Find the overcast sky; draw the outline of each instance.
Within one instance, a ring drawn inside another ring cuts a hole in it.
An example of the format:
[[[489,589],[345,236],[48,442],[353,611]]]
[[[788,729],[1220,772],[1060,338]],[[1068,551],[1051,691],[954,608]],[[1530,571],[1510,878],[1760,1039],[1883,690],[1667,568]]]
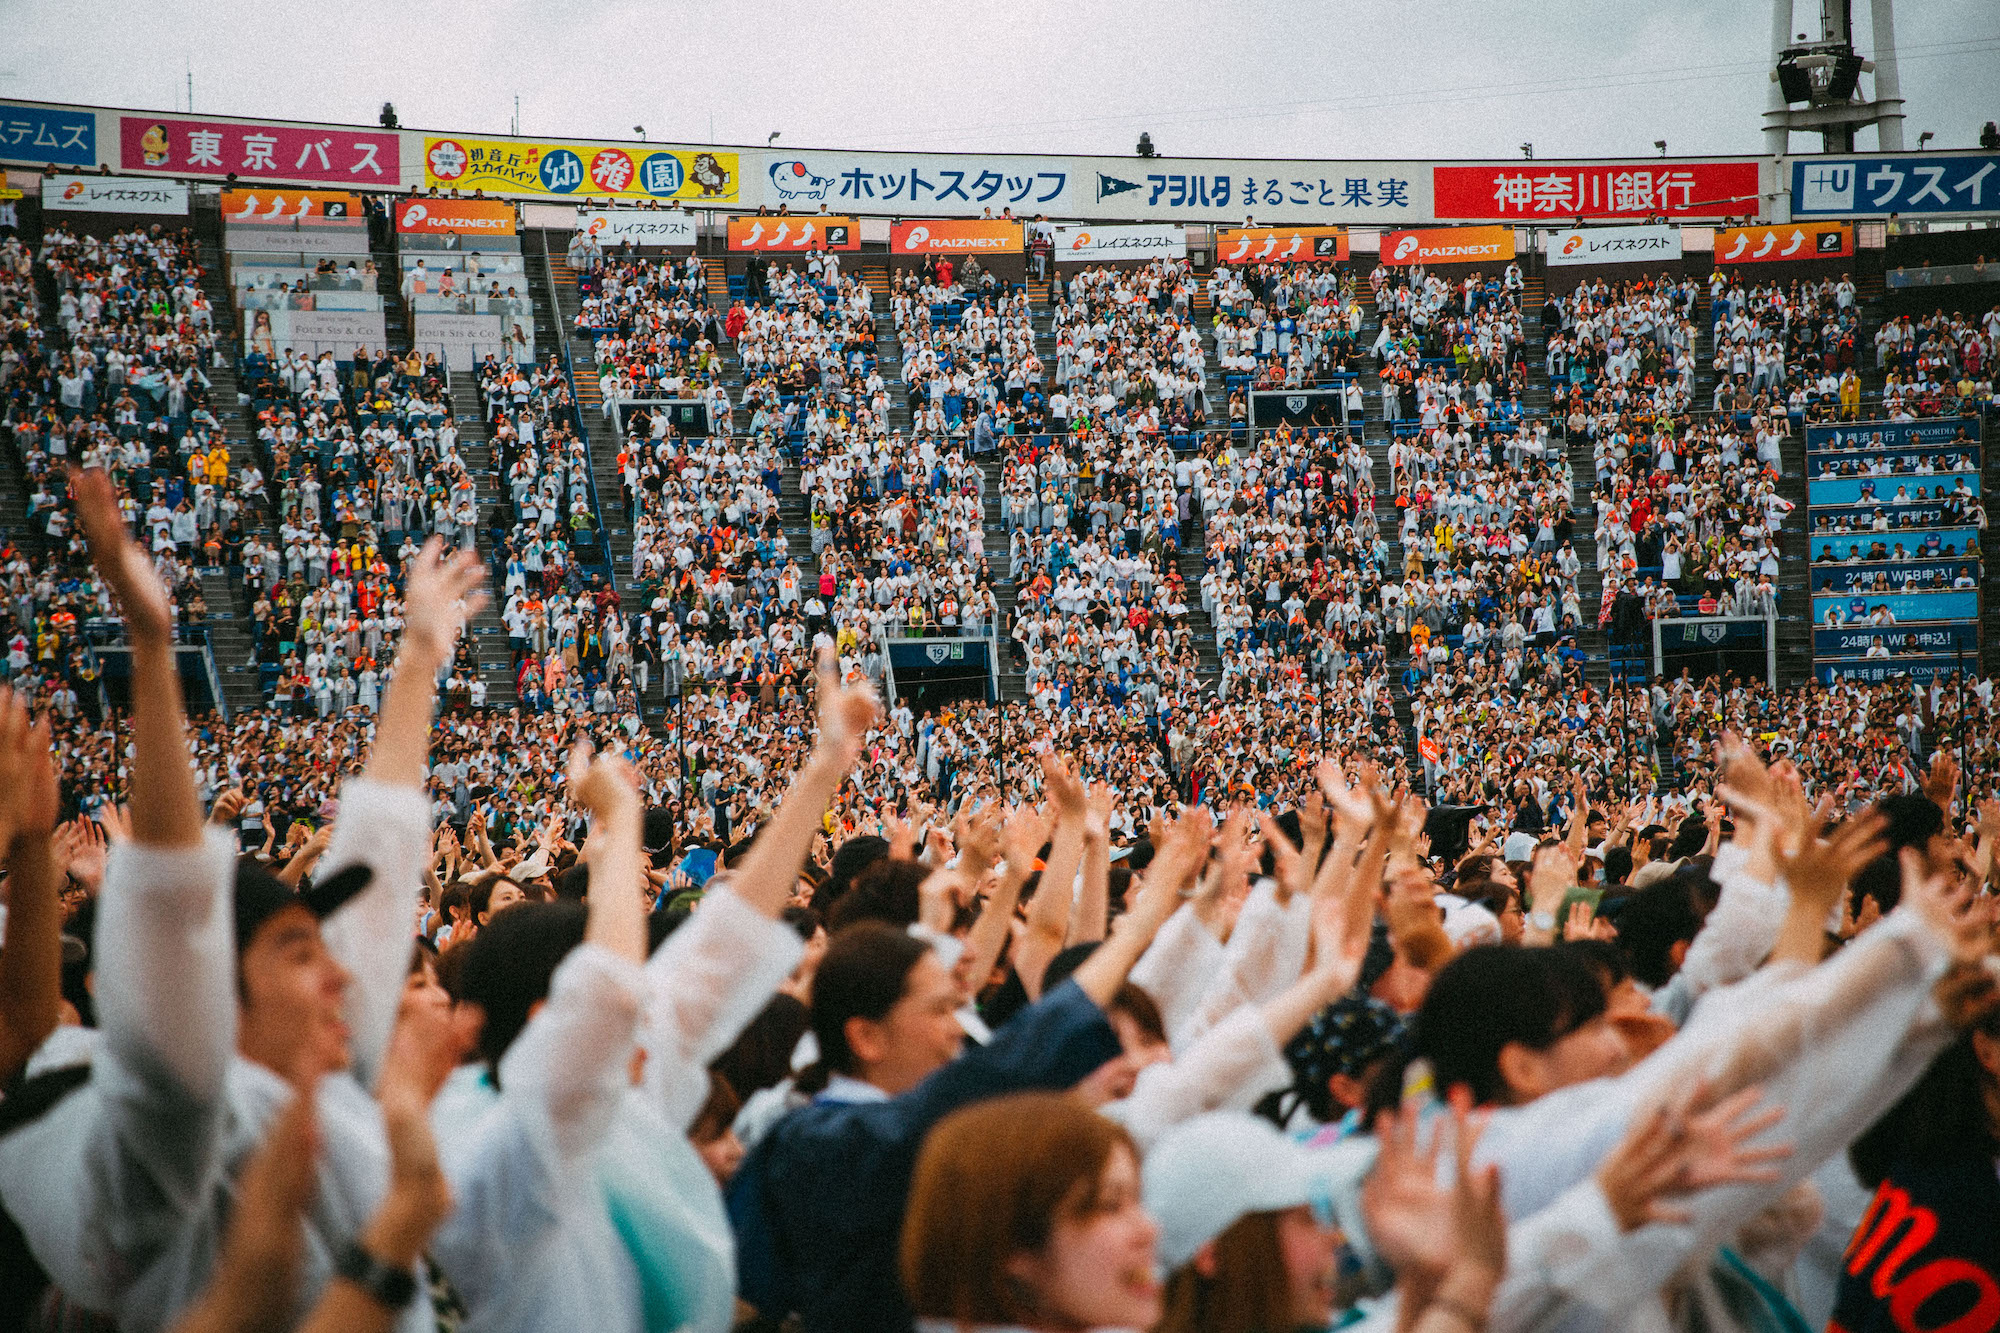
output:
[[[774,129],[790,147],[1129,153],[1143,129],[1166,155],[1327,157],[1512,157],[1530,140],[1538,157],[1648,155],[1659,138],[1675,153],[1758,153],[1768,65],[1769,4],[1748,0],[1231,0],[1223,5],[1185,0],[771,0],[694,4],[604,0],[371,0],[275,6],[238,0],[0,0],[0,96],[184,111],[191,68],[195,112],[368,123],[389,99],[408,128],[505,133],[519,95],[521,132],[532,136],[629,139],[641,124],[652,139],[761,145]],[[1897,16],[1909,148],[1923,129],[1936,132],[1933,148],[1975,146],[1981,123],[2000,116],[2000,5],[1993,0],[1905,0]],[[1818,0],[1798,0],[1793,29],[1818,35]],[[1866,2],[1855,0],[1857,46],[1872,54]]]

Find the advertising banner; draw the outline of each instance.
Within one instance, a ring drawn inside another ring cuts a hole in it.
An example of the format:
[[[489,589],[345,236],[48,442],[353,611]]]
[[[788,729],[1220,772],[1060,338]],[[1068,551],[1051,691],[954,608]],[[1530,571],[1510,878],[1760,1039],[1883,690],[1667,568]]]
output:
[[[620,145],[451,136],[424,139],[423,185],[467,191],[477,189],[508,194],[606,196],[623,199],[693,199],[721,203],[735,201],[739,198],[741,166],[738,153],[700,149],[670,149],[641,143]]]
[[[1513,228],[1501,226],[1420,229],[1386,232],[1381,239],[1380,263],[1393,266],[1444,263],[1502,262],[1513,259],[1516,253]]]
[[[1916,495],[1917,489],[1924,488],[1931,497],[1950,495],[1962,480],[1968,493],[1976,497],[1980,494],[1981,480],[1977,471],[1940,475],[1928,475],[1902,480],[1891,477],[1851,477],[1809,478],[1807,485],[1809,506],[1851,506],[1904,503],[1895,497],[1899,486],[1906,490],[1908,502],[1922,503],[1923,499]]]
[[[381,310],[276,310],[257,312],[246,309],[243,313],[246,342],[262,336],[254,332],[254,323],[259,313],[268,313],[272,343],[278,353],[295,349],[316,357],[322,351],[332,351],[337,360],[349,360],[358,346],[374,351],[382,350],[386,344],[385,317]]]
[[[418,351],[427,352],[436,351],[452,371],[470,370],[490,353],[504,358],[505,353],[503,320],[498,315],[419,312],[412,315],[414,329],[411,340]]]
[[[1815,674],[1822,683],[1829,684],[1836,680],[1851,680],[1872,684],[1895,679],[1926,681],[1936,678],[1947,678],[1962,670],[1977,675],[1978,666],[1975,654],[1968,653],[1964,658],[1949,656],[1905,656],[1888,658],[1835,660],[1815,663]]]
[[[270,188],[225,190],[222,196],[222,215],[225,221],[274,223],[320,219],[363,220],[362,196],[350,192]]]
[[[99,165],[95,112],[8,103],[0,105],[0,160],[41,165],[92,167]]]
[[[1925,152],[1849,157],[1804,157],[1791,162],[1791,213],[1792,217],[1924,215],[2000,210],[2000,153],[1949,153]]]
[[[860,229],[852,217],[814,216],[793,217],[752,216],[729,218],[727,244],[731,252],[809,252],[814,250],[857,251],[860,247]]]
[[[1076,174],[1068,158],[974,154],[923,154],[779,150],[764,155],[746,201],[808,209],[823,205],[867,213],[933,213],[956,216],[1008,209],[1024,216],[1073,214],[1070,202]]]
[[[1716,264],[1792,261],[1852,256],[1854,252],[1853,230],[1845,223],[1805,222],[1801,223],[1723,229],[1716,234],[1714,256]]]
[[[1979,592],[1975,590],[1942,591],[1878,594],[1860,594],[1816,593],[1813,597],[1813,618],[1816,625],[1824,627],[1828,611],[1838,609],[1850,623],[1861,620],[1878,606],[1886,606],[1897,622],[1930,622],[1975,619],[1979,616]]]
[[[1928,501],[1899,504],[1864,505],[1836,508],[1815,507],[1811,511],[1814,527],[1811,535],[1813,540],[1845,540],[1852,536],[1865,536],[1871,539],[1883,535],[1866,530],[1879,511],[1891,524],[1890,533],[1940,528],[1948,523],[1965,521],[1949,517],[1942,501]],[[1851,534],[1834,530],[1842,525],[1854,529]],[[1828,519],[1832,526],[1824,529],[1819,526],[1821,518]]]
[[[696,244],[697,230],[695,218],[689,214],[643,210],[600,210],[579,213],[576,220],[578,229],[608,249],[627,243],[640,247],[692,247]]]
[[[890,252],[895,255],[918,254],[1018,254],[1024,251],[1023,225],[1016,221],[985,219],[927,219],[897,222],[891,227]]]
[[[189,191],[185,183],[141,178],[59,175],[41,181],[41,200],[43,209],[124,214],[185,216],[189,209]]]
[[[1546,258],[1549,266],[1571,266],[1680,260],[1683,254],[1680,229],[1672,226],[1625,226],[1566,230],[1550,233]]]
[[[421,198],[398,203],[395,215],[396,231],[405,234],[438,236],[453,232],[463,236],[514,236],[516,232],[514,205],[504,200]]]
[[[198,176],[228,176],[323,182],[359,187],[396,188],[401,184],[400,135],[394,131],[376,131],[262,123],[245,123],[125,115],[120,117],[121,160],[123,167]]]
[[[1053,258],[1060,263],[1099,262],[1148,259],[1162,257],[1180,258],[1186,255],[1186,228],[1176,224],[1143,226],[1057,226],[1053,228]]]
[[[224,249],[235,262],[263,262],[310,265],[320,256],[361,259],[370,254],[370,242],[366,227],[321,227],[302,229],[292,224],[273,226],[233,223],[224,229]]]
[[[1868,559],[1876,543],[1882,543],[1884,554],[1874,559],[1899,561],[1953,559],[1977,549],[1978,530],[1960,519],[1957,526],[1937,526],[1927,529],[1910,529],[1844,534],[1814,533],[1809,537],[1810,557],[1816,561],[1824,558],[1830,548],[1835,560]]]
[[[1940,447],[1960,441],[1977,445],[1982,436],[1982,418],[1974,416],[1921,419],[1903,422],[1881,420],[1805,426],[1806,448],[1809,454],[1832,451],[1848,452],[1860,450],[1908,448],[1916,446]]]
[[[1811,589],[1814,593],[1831,591],[1866,597],[1878,574],[1883,574],[1895,592],[1923,592],[1950,589],[1961,572],[1969,572],[1976,579],[1978,575],[1977,562],[1959,558],[1889,564],[1879,563],[1864,565],[1815,565],[1811,567]]]
[[[1976,621],[1960,621],[1917,626],[1888,625],[1880,626],[1847,626],[1836,629],[1815,629],[1814,634],[1815,657],[1863,656],[1877,639],[1892,653],[1949,653],[1962,647],[1968,654],[1977,653],[1980,624]]]
[[[1432,167],[1436,218],[1441,219],[1560,219],[1664,216],[1691,219],[1757,214],[1761,204],[1758,161],[1605,163],[1569,165],[1521,163],[1506,165]]]
[[[1222,264],[1290,263],[1342,261],[1349,259],[1348,232],[1342,227],[1267,227],[1263,228],[1224,228],[1217,233],[1216,262]]]

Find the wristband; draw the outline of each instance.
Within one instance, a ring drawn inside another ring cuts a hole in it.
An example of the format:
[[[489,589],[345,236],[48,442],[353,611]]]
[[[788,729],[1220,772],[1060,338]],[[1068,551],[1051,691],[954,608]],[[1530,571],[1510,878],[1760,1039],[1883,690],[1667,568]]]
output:
[[[404,1309],[412,1302],[417,1290],[416,1278],[409,1269],[392,1267],[380,1261],[356,1241],[351,1241],[338,1252],[335,1263],[335,1275],[356,1285],[375,1302],[392,1311]]]

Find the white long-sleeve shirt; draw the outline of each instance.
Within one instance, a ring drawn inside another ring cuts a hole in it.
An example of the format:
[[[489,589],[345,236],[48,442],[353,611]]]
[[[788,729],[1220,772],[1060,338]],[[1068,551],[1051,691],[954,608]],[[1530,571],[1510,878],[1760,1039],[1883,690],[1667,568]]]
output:
[[[231,903],[235,849],[229,833],[210,829],[199,847],[167,850],[129,842],[114,849],[106,873],[97,928],[97,1006],[101,1029],[90,1082],[0,1145],[0,1194],[55,1283],[78,1305],[111,1314],[131,1333],[165,1327],[202,1293],[213,1272],[232,1209],[236,1179],[293,1093],[278,1075],[235,1054],[237,998]],[[323,874],[360,862],[375,870],[373,882],[326,923],[325,943],[353,978],[348,1000],[356,1067],[322,1079],[317,1093],[322,1151],[314,1199],[307,1211],[299,1309],[308,1309],[331,1279],[335,1255],[358,1232],[386,1195],[389,1157],[378,1110],[360,1079],[373,1077],[393,1021],[410,947],[409,919],[428,848],[428,809],[420,792],[359,779],[346,784]],[[415,1302],[396,1324],[407,1333],[421,1333],[433,1322],[423,1302]],[[373,925],[394,917],[394,927],[376,936]]]
[[[706,1066],[748,1025],[802,957],[803,945],[789,925],[769,920],[727,889],[715,891],[644,967],[635,1026],[621,1009],[551,1000],[502,1059],[498,1090],[477,1071],[455,1074],[433,1112],[442,1160],[457,1206],[434,1240],[432,1252],[466,1304],[465,1333],[574,1327],[612,1332],[653,1328],[663,1312],[647,1307],[649,1291],[674,1291],[673,1327],[725,1331],[734,1312],[734,1245],[719,1189],[685,1135],[708,1093]],[[626,1073],[634,1046],[646,1055],[640,1087],[630,1086]],[[574,953],[557,973],[563,980],[579,958]]]

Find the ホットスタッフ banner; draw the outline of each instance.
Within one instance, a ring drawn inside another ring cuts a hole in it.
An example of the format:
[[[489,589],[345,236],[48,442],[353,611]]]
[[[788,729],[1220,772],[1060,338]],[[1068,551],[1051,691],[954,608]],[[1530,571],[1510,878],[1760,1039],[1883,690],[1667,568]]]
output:
[[[604,247],[611,248],[628,242],[634,246],[677,247],[693,247],[697,240],[695,219],[689,213],[643,210],[599,210],[579,213],[576,228]]]
[[[277,188],[224,190],[221,203],[222,215],[226,221],[276,223],[312,219],[362,219],[362,197],[350,192]]]
[[[338,130],[274,124],[240,123],[127,115],[120,117],[121,156],[123,167],[187,175],[312,181],[366,188],[398,188],[401,183],[399,133],[392,131]]]
[[[41,181],[41,201],[43,209],[170,216],[185,216],[189,210],[189,188],[183,182],[134,178],[70,175],[58,175]]]
[[[1796,218],[1822,216],[1885,216],[1889,214],[1940,214],[1991,211],[2000,207],[2000,153],[1923,153],[1852,157],[1804,157],[1791,162],[1791,215]]]
[[[701,149],[670,149],[641,144],[616,145],[431,136],[424,139],[423,173],[425,186],[522,194],[605,196],[624,199],[692,199],[731,203],[739,198],[741,168],[739,154]]]
[[[1493,262],[1511,260],[1516,254],[1513,228],[1504,226],[1419,229],[1385,232],[1380,239],[1380,263],[1393,266],[1421,264]]]
[[[457,233],[478,236],[514,236],[516,232],[515,205],[504,200],[474,199],[420,198],[398,202],[395,212],[396,229],[400,233],[423,235]]]
[[[1550,266],[1570,266],[1680,260],[1683,254],[1680,229],[1672,226],[1613,226],[1559,231],[1550,234],[1546,259]]]
[[[1804,222],[1789,224],[1724,229],[1716,234],[1714,256],[1716,264],[1792,261],[1851,256],[1854,252],[1852,228],[1845,223]]]
[[[815,250],[855,251],[860,249],[859,229],[853,218],[818,215],[800,216],[769,216],[731,217],[728,224],[728,249],[737,252],[809,252]]]
[[[1435,215],[1440,219],[1547,219],[1642,217],[1707,218],[1756,214],[1760,209],[1759,164],[1754,161],[1442,166],[1432,168]]]
[[[1016,254],[1024,251],[1023,227],[1019,222],[993,219],[927,219],[897,222],[891,228],[890,250],[892,254]]]
[[[1165,257],[1180,258],[1186,255],[1186,230],[1177,224],[1130,226],[1058,226],[1053,228],[1053,258],[1060,263],[1097,262]]]
[[[1222,264],[1290,263],[1346,260],[1349,256],[1347,230],[1339,227],[1265,227],[1261,228],[1225,228],[1217,233],[1215,262]]]

